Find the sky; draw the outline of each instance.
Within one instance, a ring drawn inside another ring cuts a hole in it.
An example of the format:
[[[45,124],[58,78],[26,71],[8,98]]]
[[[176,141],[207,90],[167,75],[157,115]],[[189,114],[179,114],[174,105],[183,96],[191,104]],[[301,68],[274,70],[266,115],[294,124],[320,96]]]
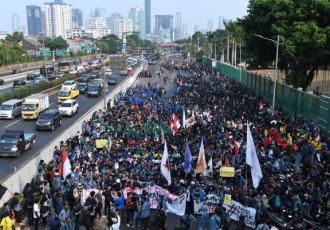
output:
[[[151,0],[152,30],[154,26],[154,15],[159,14],[174,15],[174,23],[175,21],[175,13],[179,11],[182,16],[182,23],[188,23],[190,33],[194,33],[194,26],[199,25],[201,29],[206,29],[207,25],[207,20],[213,20],[213,28],[216,29],[218,25],[219,16],[229,20],[233,19],[240,18],[247,14],[247,10],[248,0]],[[95,10],[96,7],[105,8],[108,16],[116,11],[127,18],[130,7],[140,7],[144,9],[144,0],[62,0],[66,3],[71,4],[73,8],[78,8],[82,10],[84,14],[84,19],[88,18],[90,14],[90,11]],[[27,26],[26,13],[26,5],[39,5],[43,10],[45,2],[53,2],[53,0],[8,0],[5,4],[1,4],[0,25],[0,31],[6,31],[12,34],[12,27],[11,18],[13,14],[17,14],[20,18],[20,26]]]

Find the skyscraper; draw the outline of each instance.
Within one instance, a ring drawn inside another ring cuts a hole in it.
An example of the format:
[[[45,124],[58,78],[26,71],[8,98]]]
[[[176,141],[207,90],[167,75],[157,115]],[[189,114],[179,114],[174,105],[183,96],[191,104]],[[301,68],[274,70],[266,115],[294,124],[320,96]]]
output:
[[[41,32],[42,32],[42,21],[41,23],[42,18],[41,11],[41,7],[33,5],[28,5],[27,7],[26,5],[27,20],[28,34],[30,34],[35,35]]]
[[[20,19],[18,15],[17,14],[13,14],[12,17],[12,32],[20,32],[21,30],[20,23]]]
[[[46,32],[46,36],[53,38],[60,36],[65,39],[66,39],[68,30],[72,29],[72,9],[71,5],[65,3],[64,4],[62,0],[57,0],[53,3],[45,3],[45,10]]]
[[[224,26],[224,22],[223,24],[224,19],[225,18],[221,16],[219,17],[218,26],[219,31],[220,30],[224,30],[225,29]]]
[[[145,27],[145,15],[144,11],[140,8],[138,7],[134,7],[136,8],[131,8],[129,12],[128,17],[129,18],[132,20],[133,24],[133,30],[134,32],[138,32],[141,39],[145,39],[146,30]]]
[[[44,32],[46,31],[46,22],[45,11],[41,11],[41,31]]]
[[[114,12],[116,13],[111,14],[109,18],[106,20],[108,20],[108,24],[111,31],[111,33],[115,33],[116,29],[115,26],[115,20],[119,19],[123,19],[123,16],[121,15],[117,12]]]
[[[208,21],[207,19],[207,31],[213,31],[213,20],[209,19]]]
[[[98,8],[98,6],[95,10],[95,14],[94,15],[95,17],[99,17],[106,18],[107,16],[107,10],[103,8]]]
[[[156,35],[160,35],[160,29],[168,29],[172,30],[173,28],[173,15],[155,15],[155,33]]]
[[[174,40],[181,40],[183,38],[182,33],[182,25],[181,16],[181,12],[176,12],[175,17],[175,25],[174,36]]]
[[[146,34],[151,34],[151,0],[145,0],[145,22]]]
[[[78,27],[82,27],[83,25],[83,14],[82,10],[78,9],[72,9],[72,20],[73,26],[74,28]]]

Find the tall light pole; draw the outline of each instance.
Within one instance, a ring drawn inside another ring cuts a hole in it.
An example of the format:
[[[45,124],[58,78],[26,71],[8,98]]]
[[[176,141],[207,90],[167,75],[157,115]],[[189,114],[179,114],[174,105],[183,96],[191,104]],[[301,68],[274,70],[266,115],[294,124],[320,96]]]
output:
[[[285,39],[282,35],[277,35],[277,41],[273,40],[274,39],[267,38],[257,34],[254,34],[254,36],[256,36],[262,39],[270,41],[274,43],[276,47],[276,52],[275,67],[274,72],[275,70],[274,77],[274,83],[273,98],[272,105],[273,111],[275,108],[276,90],[276,87],[278,75],[278,58],[279,46],[284,43]],[[282,37],[282,41],[280,43],[280,37]]]

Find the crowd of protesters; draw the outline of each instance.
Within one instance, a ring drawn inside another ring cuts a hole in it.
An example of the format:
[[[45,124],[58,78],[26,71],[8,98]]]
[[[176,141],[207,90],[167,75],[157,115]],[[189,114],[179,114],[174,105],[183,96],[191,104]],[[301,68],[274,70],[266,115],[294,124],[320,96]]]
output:
[[[71,138],[55,147],[54,158],[51,162],[39,161],[38,173],[31,183],[26,184],[23,193],[25,200],[23,207],[27,213],[29,224],[37,230],[39,223],[54,229],[79,229],[82,225],[87,229],[93,229],[95,220],[103,215],[107,216],[109,229],[119,229],[120,223],[136,229],[167,229],[167,209],[163,197],[159,196],[156,219],[152,219],[146,190],[141,196],[130,192],[125,200],[122,190],[126,187],[145,187],[149,185],[158,185],[174,194],[187,194],[186,213],[174,229],[189,229],[192,221],[196,221],[193,209],[193,199],[203,200],[207,194],[215,194],[223,201],[225,194],[230,194],[232,199],[248,207],[256,207],[255,225],[257,229],[270,229],[269,212],[281,214],[283,210],[289,210],[295,215],[303,215],[311,220],[322,222],[325,218],[329,200],[330,185],[328,177],[330,170],[329,140],[319,135],[319,128],[311,122],[298,115],[286,116],[280,108],[270,109],[269,103],[244,86],[217,71],[200,64],[190,62],[176,67],[170,61],[162,64],[165,74],[174,74],[179,88],[167,94],[165,88],[156,84],[131,86],[127,91],[115,95],[113,107],[108,102],[108,107],[104,110],[95,111],[90,119],[83,122],[81,129]],[[250,125],[262,170],[263,177],[258,188],[253,188],[245,161],[246,133],[246,124]],[[196,160],[202,138],[204,144],[206,163],[212,157],[214,169],[209,175],[195,174],[193,170],[187,174],[184,172],[185,144],[187,140],[194,158],[192,169],[196,167]],[[220,202],[214,213],[210,213],[208,207],[204,205],[198,225],[200,229],[229,229],[229,218]],[[170,186],[161,173],[159,164],[164,148],[161,139],[162,129],[168,146],[172,182]],[[188,117],[195,116],[196,123],[188,128],[181,127],[174,136],[169,123],[175,114],[183,125],[183,109]],[[220,163],[225,161],[237,170],[234,178],[224,178],[219,176]],[[68,151],[72,169],[70,174],[63,178],[60,171],[63,151]],[[83,189],[97,189],[101,192],[91,192],[88,198],[82,204],[80,195]],[[241,229],[246,229],[243,215],[235,224]],[[108,146],[97,147],[97,139],[109,140]],[[15,210],[17,202],[12,201],[7,207],[8,215],[10,210]],[[236,152],[234,142],[240,143],[240,148]]]

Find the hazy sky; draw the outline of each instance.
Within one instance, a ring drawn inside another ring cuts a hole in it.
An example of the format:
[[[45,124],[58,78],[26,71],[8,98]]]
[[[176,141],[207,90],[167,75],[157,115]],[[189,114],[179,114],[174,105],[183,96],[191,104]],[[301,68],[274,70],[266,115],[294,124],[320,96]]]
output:
[[[182,18],[182,23],[189,23],[189,32],[193,34],[195,25],[200,25],[201,30],[202,29],[206,28],[208,19],[213,20],[213,28],[217,29],[219,16],[221,16],[227,19],[235,19],[246,15],[247,11],[248,0],[151,0],[152,30],[154,26],[154,14],[167,14],[174,15],[177,11],[181,12]],[[140,7],[144,9],[144,0],[64,0],[65,3],[71,4],[73,8],[80,8],[84,13],[84,19],[90,16],[90,11],[98,7],[107,9],[107,16],[116,11],[125,17],[128,17],[128,12],[131,7]],[[11,16],[14,14],[18,14],[20,18],[20,26],[27,26],[26,13],[26,5],[37,5],[42,7],[43,10],[45,2],[53,2],[53,0],[7,0],[9,1],[1,0],[6,2],[1,4],[0,25],[0,31],[5,31],[12,32]]]

